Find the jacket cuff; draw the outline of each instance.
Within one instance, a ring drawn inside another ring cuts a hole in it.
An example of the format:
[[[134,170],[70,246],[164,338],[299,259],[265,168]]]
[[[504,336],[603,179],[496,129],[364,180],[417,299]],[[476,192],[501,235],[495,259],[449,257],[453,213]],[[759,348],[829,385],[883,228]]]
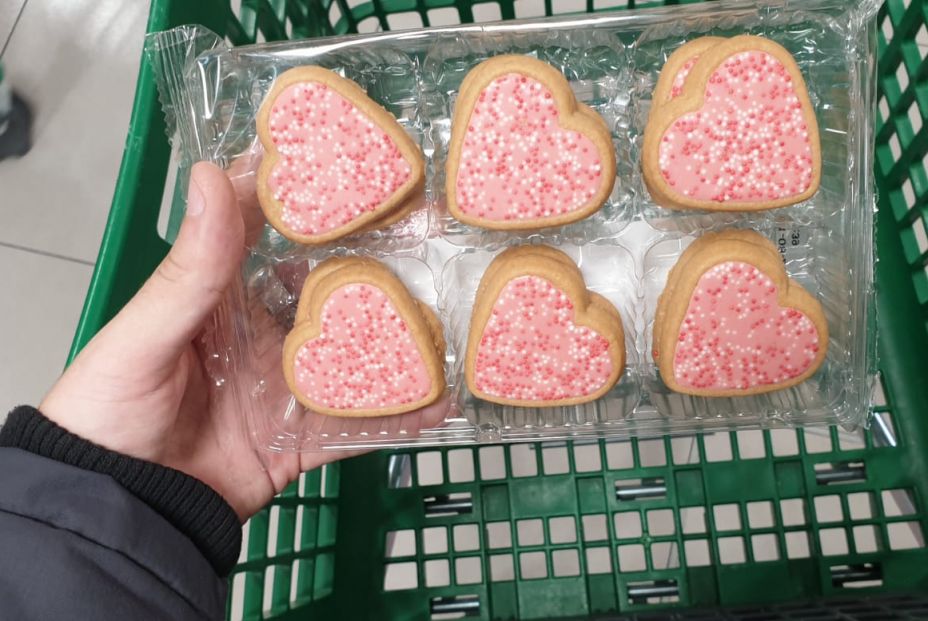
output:
[[[174,469],[111,451],[71,433],[45,417],[39,410],[28,406],[20,406],[11,411],[6,421],[0,429],[0,446],[17,448],[82,469],[110,476],[126,490],[144,502],[191,540],[220,576],[227,576],[234,566],[240,551],[242,534],[241,525],[233,509],[216,491],[197,479]]]

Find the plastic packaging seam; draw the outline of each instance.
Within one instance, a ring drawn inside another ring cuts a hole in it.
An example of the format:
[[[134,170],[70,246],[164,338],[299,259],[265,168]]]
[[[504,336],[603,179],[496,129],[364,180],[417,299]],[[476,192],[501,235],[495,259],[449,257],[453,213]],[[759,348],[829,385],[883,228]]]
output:
[[[177,27],[167,31],[151,33],[146,36],[144,50],[153,72],[164,114],[168,139],[173,142],[176,136],[180,138],[180,152],[188,165],[193,160],[204,158],[197,120],[200,116],[196,106],[197,93],[203,90],[190,85],[191,71],[197,58],[205,52],[228,48],[221,37],[207,28],[195,25]]]

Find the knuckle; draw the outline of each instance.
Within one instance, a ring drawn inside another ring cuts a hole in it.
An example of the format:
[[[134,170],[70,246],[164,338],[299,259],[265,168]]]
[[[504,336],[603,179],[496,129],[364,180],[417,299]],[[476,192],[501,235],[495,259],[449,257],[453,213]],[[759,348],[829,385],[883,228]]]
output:
[[[211,298],[220,297],[224,294],[224,289],[220,287],[213,281],[210,273],[192,268],[172,253],[169,253],[156,269],[153,277],[177,287],[189,288],[200,294]]]
[[[154,276],[171,283],[178,283],[182,281],[188,270],[172,253],[168,253],[164,260],[158,266]]]

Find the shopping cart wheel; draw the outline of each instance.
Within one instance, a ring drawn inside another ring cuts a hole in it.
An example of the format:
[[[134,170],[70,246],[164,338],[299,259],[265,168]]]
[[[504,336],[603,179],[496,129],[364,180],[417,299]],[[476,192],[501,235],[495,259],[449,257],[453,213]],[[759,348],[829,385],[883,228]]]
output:
[[[10,157],[21,157],[29,151],[32,145],[31,138],[32,115],[28,104],[20,97],[14,93],[11,111],[4,120],[0,118],[0,161]]]

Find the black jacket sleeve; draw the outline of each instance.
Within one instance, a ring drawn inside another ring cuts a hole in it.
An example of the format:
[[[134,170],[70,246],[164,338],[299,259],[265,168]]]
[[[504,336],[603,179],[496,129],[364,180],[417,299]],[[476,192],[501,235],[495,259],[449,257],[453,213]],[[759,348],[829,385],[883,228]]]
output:
[[[233,510],[216,492],[198,480],[172,469],[111,452],[65,431],[32,408],[16,408],[0,430],[0,617],[14,619],[220,619],[224,617],[227,583],[225,577],[233,567],[241,544],[241,527]]]

